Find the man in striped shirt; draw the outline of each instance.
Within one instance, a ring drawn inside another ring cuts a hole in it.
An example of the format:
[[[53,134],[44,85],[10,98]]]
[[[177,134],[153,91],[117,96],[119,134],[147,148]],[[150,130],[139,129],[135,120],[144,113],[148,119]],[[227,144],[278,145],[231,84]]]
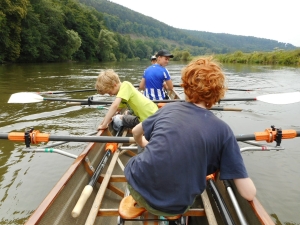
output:
[[[170,58],[173,58],[173,55],[168,52],[167,50],[163,49],[156,54],[156,58],[157,62],[154,64],[148,67],[144,72],[144,74],[139,86],[140,90],[144,90],[144,95],[148,98],[152,100],[160,100],[167,99],[167,96],[164,90],[164,89],[171,90],[173,89],[173,83],[171,79],[170,75],[168,71],[165,67],[168,65]]]

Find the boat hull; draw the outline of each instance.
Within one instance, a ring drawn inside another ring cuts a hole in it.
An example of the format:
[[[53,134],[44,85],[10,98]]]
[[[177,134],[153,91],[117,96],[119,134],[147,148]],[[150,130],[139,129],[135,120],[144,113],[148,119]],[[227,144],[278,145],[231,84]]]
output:
[[[109,158],[95,187],[78,217],[74,218],[71,213],[79,198],[84,188],[89,182],[93,172],[92,168],[96,168],[103,157],[105,153],[105,147],[106,143],[89,143],[83,151],[73,163],[40,205],[30,217],[25,224],[28,225],[40,224],[38,225],[73,224],[117,224],[118,218],[118,208],[121,200],[124,196],[124,192],[126,185],[126,180],[123,173],[123,169],[130,157],[137,153],[136,149],[134,150],[118,150]],[[250,203],[240,196],[232,181],[231,185],[248,224],[274,224],[257,199]],[[206,211],[207,216],[202,217],[186,216],[186,221],[188,225],[196,224],[211,225],[213,224],[208,217],[210,213],[214,214],[217,224],[225,224],[222,219],[211,190],[207,187],[206,191],[208,198],[208,202],[203,203],[203,198],[200,198],[196,203],[197,208],[205,207],[206,204],[210,204],[211,212]],[[223,182],[216,178],[216,185],[228,208],[232,217],[236,224],[240,224],[235,210],[232,204]],[[99,131],[97,135],[104,136],[114,136],[115,132],[110,124],[109,128],[103,131]],[[99,207],[95,220],[90,219],[91,212]],[[172,99],[179,98],[175,91],[168,94]],[[142,222],[138,222],[126,221],[126,224],[143,224]],[[126,130],[123,135],[128,136],[132,136],[130,130]],[[119,147],[130,147],[129,144],[119,144]],[[103,182],[108,179],[107,183]]]

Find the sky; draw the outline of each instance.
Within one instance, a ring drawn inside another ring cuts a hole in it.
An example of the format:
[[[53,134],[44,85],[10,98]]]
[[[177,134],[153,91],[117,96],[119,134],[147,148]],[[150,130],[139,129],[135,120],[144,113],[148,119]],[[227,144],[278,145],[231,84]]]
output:
[[[269,39],[285,43],[290,43],[300,48],[300,11],[296,0],[274,1],[276,0],[254,0],[250,1],[238,0],[208,0],[204,1],[200,0],[156,0],[152,1],[132,0],[109,0],[135,11],[151,17],[173,27],[183,29],[203,31],[218,33],[225,33],[237,35],[250,36]]]

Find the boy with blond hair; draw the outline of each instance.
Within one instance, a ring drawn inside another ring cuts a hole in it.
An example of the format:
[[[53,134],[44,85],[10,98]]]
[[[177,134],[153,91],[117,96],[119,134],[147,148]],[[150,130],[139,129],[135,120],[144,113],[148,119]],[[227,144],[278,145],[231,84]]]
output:
[[[111,96],[116,96],[101,124],[99,126],[97,130],[106,129],[112,117],[113,120],[114,129],[118,130],[119,127],[123,126],[128,128],[132,128],[139,123],[143,121],[148,117],[156,112],[158,109],[157,105],[147,98],[136,89],[131,83],[127,81],[121,82],[117,73],[111,69],[107,69],[109,70],[102,71],[98,76],[95,87],[99,94],[108,94]],[[117,111],[126,106],[133,111],[134,115],[115,115]]]

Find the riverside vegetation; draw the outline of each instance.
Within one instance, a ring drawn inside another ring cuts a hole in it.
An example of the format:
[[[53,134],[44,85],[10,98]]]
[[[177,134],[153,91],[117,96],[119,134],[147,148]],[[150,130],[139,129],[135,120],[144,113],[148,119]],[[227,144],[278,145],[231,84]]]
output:
[[[189,60],[191,56],[213,54],[225,54],[238,51],[247,52],[259,51],[264,52],[269,52],[276,48],[286,51],[298,49],[289,43],[283,43],[267,39],[237,35],[221,34],[199,31],[191,31],[178,29],[119,5],[106,0],[31,0],[16,0],[12,1],[3,0],[0,5],[0,63],[27,63],[75,61],[120,61],[147,60],[160,49],[168,49],[175,56],[174,60]],[[236,60],[241,62],[246,60]]]
[[[278,49],[273,50],[275,51],[269,52],[262,52],[244,53],[241,51],[237,51],[233,53],[224,54],[220,54],[215,56],[220,62],[225,63],[232,63],[253,64],[262,64],[279,65],[296,66],[300,66],[300,49],[293,50],[289,51],[285,51]]]

